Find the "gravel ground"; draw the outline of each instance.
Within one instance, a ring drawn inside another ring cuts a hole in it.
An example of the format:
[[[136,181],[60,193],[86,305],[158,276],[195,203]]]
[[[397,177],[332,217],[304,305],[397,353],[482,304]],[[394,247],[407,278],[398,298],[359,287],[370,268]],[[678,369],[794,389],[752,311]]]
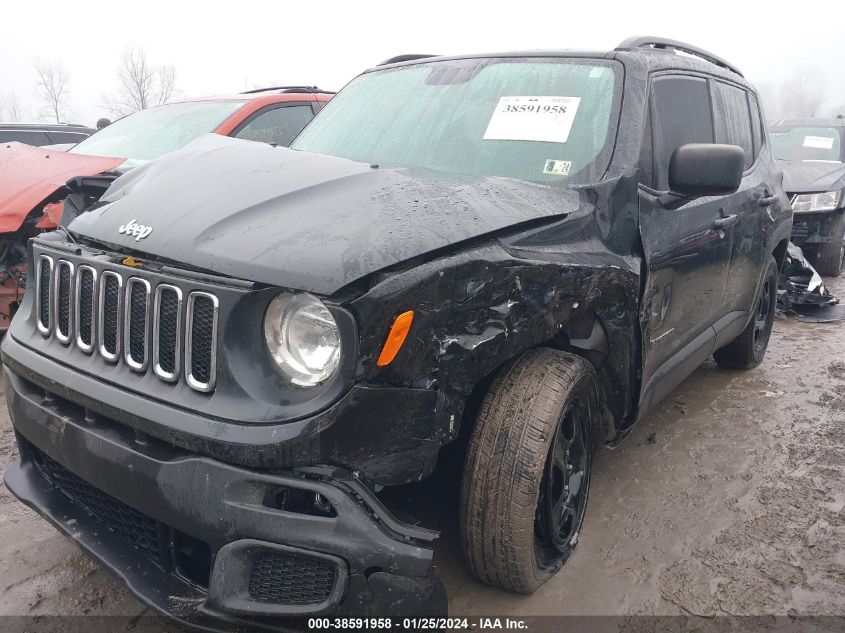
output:
[[[436,547],[436,557],[446,579],[452,615],[496,615],[845,615],[845,325],[803,323],[779,316],[764,365],[749,372],[719,370],[711,361],[702,366],[646,418],[620,447],[599,452],[585,529],[578,549],[562,572],[532,596],[515,596],[479,584],[466,574],[455,537],[456,502],[442,491],[454,486],[456,474],[446,471],[439,477],[410,490],[420,515],[444,532]],[[0,489],[0,615],[43,616],[57,614],[142,616],[149,613],[114,579],[34,513],[16,501],[4,488]],[[5,464],[15,457],[14,439],[4,405],[0,417],[0,460]],[[173,629],[161,621],[129,620],[119,628],[157,631]],[[60,624],[46,618],[17,622],[20,630],[33,630],[32,622],[42,622],[41,631]],[[61,621],[61,630],[90,630],[81,617],[76,624]],[[834,292],[845,298],[845,279],[829,284]]]

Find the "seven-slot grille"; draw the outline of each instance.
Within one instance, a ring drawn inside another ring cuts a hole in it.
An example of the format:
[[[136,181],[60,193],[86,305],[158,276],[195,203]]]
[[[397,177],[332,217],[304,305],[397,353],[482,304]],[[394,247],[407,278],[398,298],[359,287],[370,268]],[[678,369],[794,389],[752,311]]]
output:
[[[74,344],[85,353],[97,353],[108,363],[123,362],[134,371],[145,372],[151,366],[156,376],[165,381],[174,382],[178,380],[184,364],[185,381],[193,389],[203,392],[213,391],[216,380],[217,362],[216,356],[219,301],[215,295],[204,291],[191,291],[185,296],[180,288],[170,283],[159,283],[154,286],[145,278],[134,275],[125,276],[114,270],[105,270],[98,274],[97,270],[87,264],[75,267],[70,261],[39,255],[35,292],[37,328],[46,337],[53,336],[64,345]]]

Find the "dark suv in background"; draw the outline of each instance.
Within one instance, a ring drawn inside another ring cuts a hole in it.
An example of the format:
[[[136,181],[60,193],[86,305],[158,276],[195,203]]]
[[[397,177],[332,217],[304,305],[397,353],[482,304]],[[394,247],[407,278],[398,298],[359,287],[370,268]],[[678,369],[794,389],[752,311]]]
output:
[[[763,360],[773,325],[778,272],[789,241],[792,213],[771,154],[755,90],[734,66],[694,46],[655,38],[635,38],[606,53],[535,52],[453,57],[403,57],[364,72],[341,91],[286,149],[211,134],[118,178],[99,201],[60,229],[30,241],[27,294],[2,345],[6,395],[21,454],[4,475],[8,488],[117,573],[143,601],[172,616],[206,626],[274,624],[255,616],[440,614],[446,609],[445,591],[433,561],[434,532],[409,515],[394,513],[395,487],[432,476],[443,448],[452,443],[462,461],[463,476],[450,479],[459,495],[459,537],[469,569],[484,582],[523,594],[534,591],[561,569],[581,538],[596,448],[621,441],[644,414],[712,354],[721,366],[750,370]]]
[[[78,124],[44,124],[4,123],[0,122],[0,143],[13,142],[19,142],[29,145],[38,146],[53,145],[76,144],[94,134],[97,130]]]
[[[836,277],[845,270],[845,118],[830,119],[794,119],[778,121],[768,127],[774,157],[783,161],[784,187],[791,199],[794,213],[792,240],[808,254],[821,274]]]

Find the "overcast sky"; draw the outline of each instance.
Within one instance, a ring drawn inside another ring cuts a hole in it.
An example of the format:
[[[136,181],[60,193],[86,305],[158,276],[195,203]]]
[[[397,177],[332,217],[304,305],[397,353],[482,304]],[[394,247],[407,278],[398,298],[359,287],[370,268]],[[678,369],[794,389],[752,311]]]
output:
[[[115,89],[117,61],[126,44],[142,46],[151,62],[172,64],[177,70],[177,86],[182,97],[238,92],[256,86],[283,84],[315,84],[335,91],[362,70],[398,53],[452,54],[523,49],[569,48],[608,51],[629,35],[658,35],[695,43],[733,62],[755,83],[774,86],[796,72],[817,67],[828,83],[826,110],[845,109],[845,37],[845,3],[841,0],[795,2],[789,12],[759,3],[716,0],[693,2],[519,0],[471,2],[457,0],[309,2],[305,1],[193,2],[146,0],[139,2],[72,0],[57,2],[5,2],[0,21],[0,97],[13,91],[33,118],[40,114],[33,64],[36,58],[61,58],[70,74],[70,120],[91,125],[106,113],[103,95]]]

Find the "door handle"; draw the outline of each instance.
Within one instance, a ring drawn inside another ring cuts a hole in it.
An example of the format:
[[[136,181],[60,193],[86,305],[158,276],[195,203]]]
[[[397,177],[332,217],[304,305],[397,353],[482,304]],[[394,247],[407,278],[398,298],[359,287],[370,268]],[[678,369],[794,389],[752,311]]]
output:
[[[776,194],[771,196],[765,196],[757,199],[756,203],[758,207],[767,207],[772,205],[777,202],[777,198]]]
[[[714,229],[720,230],[728,228],[733,226],[737,223],[738,219],[737,215],[733,214],[727,216],[719,218],[714,221]]]

